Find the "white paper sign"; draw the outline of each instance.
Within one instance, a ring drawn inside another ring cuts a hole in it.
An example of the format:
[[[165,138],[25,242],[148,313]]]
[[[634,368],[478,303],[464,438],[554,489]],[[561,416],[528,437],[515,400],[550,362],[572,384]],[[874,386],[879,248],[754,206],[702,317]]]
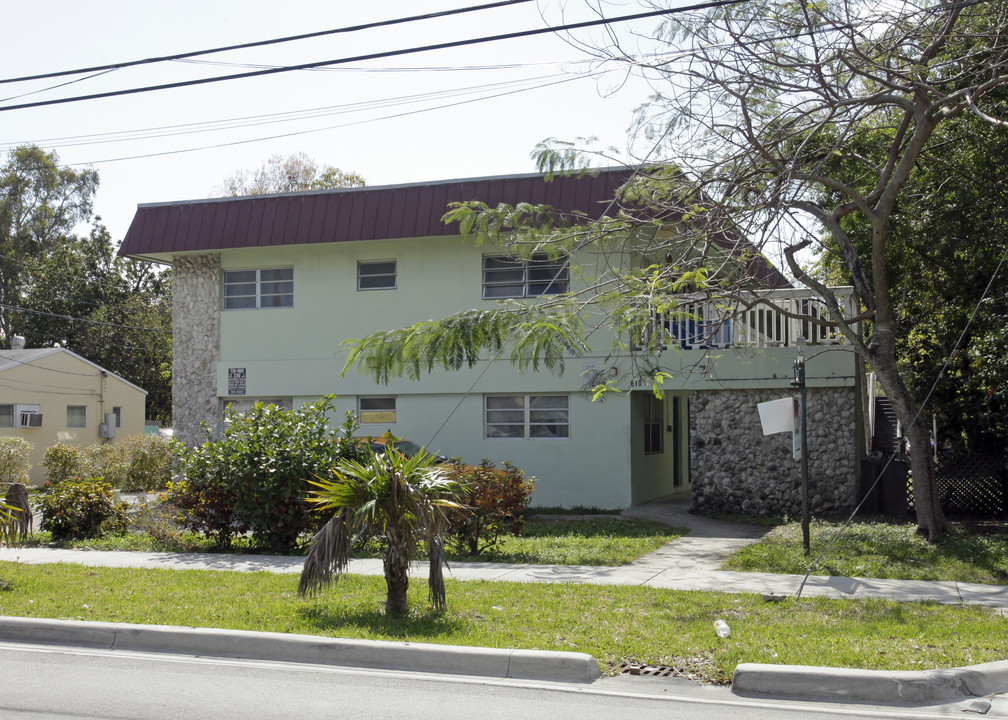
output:
[[[757,406],[764,435],[768,435],[781,432],[795,432],[795,401],[791,396],[761,403]]]

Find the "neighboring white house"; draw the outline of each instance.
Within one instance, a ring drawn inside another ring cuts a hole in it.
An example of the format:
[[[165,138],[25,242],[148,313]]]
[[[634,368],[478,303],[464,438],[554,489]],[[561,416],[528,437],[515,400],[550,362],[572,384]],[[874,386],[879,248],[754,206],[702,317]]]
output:
[[[537,478],[533,504],[617,508],[691,490],[697,504],[758,512],[790,504],[797,473],[789,437],[761,437],[755,403],[789,394],[796,330],[781,317],[751,317],[738,326],[726,326],[717,342],[684,335],[661,357],[662,369],[675,374],[663,401],[655,398],[630,364],[611,358],[612,337],[597,337],[591,355],[570,360],[562,377],[548,372],[520,374],[503,359],[451,373],[436,371],[416,382],[403,377],[383,386],[353,369],[341,378],[346,355],[343,340],[469,309],[493,307],[500,299],[576,290],[582,281],[573,268],[594,258],[575,254],[568,264],[514,263],[493,248],[476,247],[440,220],[451,201],[479,200],[492,205],[526,201],[596,216],[628,174],[621,168],[573,179],[526,175],[289,194],[140,205],[119,254],[173,265],[173,423],[176,437],[190,443],[201,440],[201,421],[213,428],[227,403],[241,407],[262,399],[295,408],[324,394],[335,394],[340,408],[358,413],[362,433],[394,432],[450,456],[513,462]],[[838,345],[810,360],[807,370],[812,399],[822,398],[810,428],[825,438],[812,446],[822,477],[812,490],[821,508],[846,507],[853,502],[862,447],[859,368],[853,353]],[[585,388],[586,377],[617,377],[627,392],[594,403]],[[770,269],[766,279],[784,305],[801,295]]]
[[[99,442],[114,442],[121,437],[144,433],[146,391],[63,347],[24,349],[15,337],[15,349],[0,350],[0,436],[19,436],[33,443],[30,480],[34,486],[46,480],[42,463],[46,449],[58,442],[83,447]]]

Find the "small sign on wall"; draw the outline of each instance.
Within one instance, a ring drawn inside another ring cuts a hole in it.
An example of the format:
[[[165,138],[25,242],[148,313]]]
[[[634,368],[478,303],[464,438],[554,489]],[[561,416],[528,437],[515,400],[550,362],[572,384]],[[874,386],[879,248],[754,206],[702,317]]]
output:
[[[228,368],[228,395],[246,395],[246,368]]]

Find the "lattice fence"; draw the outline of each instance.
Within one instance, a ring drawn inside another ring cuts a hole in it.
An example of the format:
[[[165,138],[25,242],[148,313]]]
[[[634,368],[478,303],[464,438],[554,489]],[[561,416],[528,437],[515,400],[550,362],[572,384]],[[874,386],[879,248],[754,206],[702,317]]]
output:
[[[937,476],[938,491],[942,506],[946,514],[979,517],[1008,518],[1008,473],[1004,457],[996,454],[972,454],[972,455],[940,458]]]

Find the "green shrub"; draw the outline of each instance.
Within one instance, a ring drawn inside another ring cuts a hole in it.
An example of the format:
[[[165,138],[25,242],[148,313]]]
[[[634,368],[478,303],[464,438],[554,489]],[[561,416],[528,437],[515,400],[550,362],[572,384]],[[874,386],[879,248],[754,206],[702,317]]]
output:
[[[128,506],[121,502],[117,503],[111,486],[99,478],[79,479],[68,479],[51,486],[48,492],[42,494],[38,502],[42,518],[40,529],[51,532],[54,540],[60,541],[70,539],[95,538],[107,533],[124,534],[128,526]]]
[[[171,445],[169,441],[157,434],[139,434],[126,437],[116,444],[115,455],[123,470],[123,478],[117,486],[122,490],[131,492],[164,490],[168,486],[172,475],[172,464]]]
[[[327,396],[294,412],[260,402],[244,413],[226,412],[223,437],[191,448],[175,444],[183,479],[169,485],[168,498],[184,512],[186,523],[191,529],[213,535],[222,546],[228,546],[235,534],[251,530],[254,543],[269,550],[285,552],[294,547],[300,534],[317,524],[306,501],[307,481],[317,476],[324,476],[340,457],[361,457],[363,450],[352,441],[357,425],[351,412],[340,429],[334,432],[328,427],[328,415],[332,409],[332,396]]]
[[[519,534],[524,524],[523,512],[527,507],[534,485],[534,478],[526,479],[522,470],[507,461],[500,470],[485,458],[479,466],[466,466],[457,458],[453,458],[449,474],[465,487],[461,501],[466,507],[451,516],[448,534],[449,541],[461,552],[474,556],[497,543],[503,533]]]
[[[43,465],[46,471],[46,477],[49,484],[54,485],[63,481],[88,474],[82,471],[84,467],[84,456],[82,450],[78,446],[61,443],[57,443],[47,448],[44,454]]]
[[[96,442],[82,450],[83,459],[81,471],[78,477],[101,477],[115,488],[117,478],[115,468],[109,468],[109,472],[106,476],[106,467],[110,464],[114,451],[113,443],[103,442]]]
[[[25,484],[29,482],[29,474],[32,466],[30,460],[33,447],[32,443],[22,438],[14,436],[0,437],[0,482],[7,483],[20,483]]]

